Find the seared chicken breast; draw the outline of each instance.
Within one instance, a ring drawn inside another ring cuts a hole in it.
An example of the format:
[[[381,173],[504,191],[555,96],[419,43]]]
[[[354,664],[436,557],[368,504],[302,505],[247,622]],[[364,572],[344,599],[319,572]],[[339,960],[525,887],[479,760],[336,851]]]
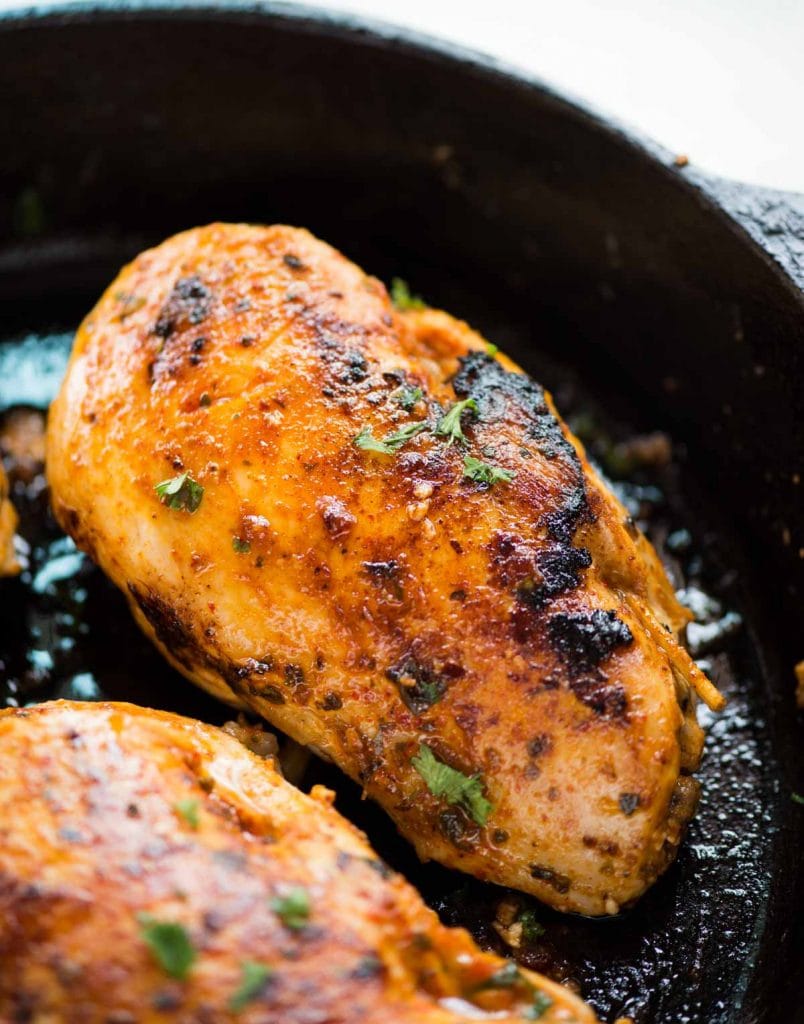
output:
[[[50,415],[47,467],[58,521],[127,594],[137,620],[178,670],[223,699],[249,708],[340,766],[385,808],[419,855],[529,893],[561,909],[596,915],[615,912],[638,897],[670,863],[695,804],[702,735],[693,710],[696,692],[716,708],[722,699],[678,642],[688,614],[680,605],[653,549],[594,471],[541,387],[464,324],[437,310],[395,310],[382,284],[302,229],[218,224],[180,234],[136,259],[113,283],[79,330],[65,382]]]
[[[14,540],[18,519],[15,511],[8,497],[8,481],[2,466],[0,464],[0,576],[12,575],[20,571],[15,551]]]
[[[318,786],[308,797],[281,779],[272,762],[259,759],[228,734],[189,719],[127,705],[59,702],[0,714],[0,1019],[38,1024],[143,1024],[168,1021],[198,1024],[238,1021],[266,1024],[386,1024],[452,1024],[481,1020],[593,1023],[596,1017],[580,1000],[559,985],[478,949],[465,931],[443,927],[410,886],[379,861],[364,837],[331,808],[332,794]]]

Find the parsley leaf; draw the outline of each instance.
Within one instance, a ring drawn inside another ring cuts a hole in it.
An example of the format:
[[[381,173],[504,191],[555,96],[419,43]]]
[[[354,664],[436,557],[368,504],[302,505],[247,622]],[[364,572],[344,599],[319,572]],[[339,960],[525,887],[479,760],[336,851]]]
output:
[[[521,974],[517,964],[512,961],[508,961],[481,984],[479,987],[483,989],[490,988],[510,988],[525,980]]]
[[[423,397],[423,390],[419,387],[405,386],[397,389],[392,396],[397,403],[406,411],[411,411],[414,407]]]
[[[251,546],[250,542],[237,536],[232,536],[232,546],[234,551],[239,554],[248,554],[251,550]]]
[[[530,943],[536,940],[545,933],[545,927],[538,921],[535,910],[530,909],[525,909],[519,916],[518,921],[522,927],[522,936],[526,943]]]
[[[162,969],[171,977],[181,980],[186,977],[196,958],[196,954],[186,930],[181,924],[174,922],[161,922],[147,914],[139,914],[138,918],[141,936]]]
[[[234,992],[229,1001],[229,1008],[234,1012],[240,1012],[251,1002],[262,994],[274,973],[273,969],[263,964],[253,961],[242,961],[241,966],[241,981],[238,989]]]
[[[464,471],[463,476],[477,482],[491,486],[499,482],[509,483],[517,474],[513,471],[509,470],[483,462],[468,455],[464,460]]]
[[[462,430],[461,417],[465,411],[470,411],[476,415],[477,411],[477,404],[474,399],[470,398],[456,402],[438,422],[435,432],[438,436],[449,436],[448,446],[457,440],[462,441],[466,440]]]
[[[411,293],[408,284],[402,279],[398,277],[393,277],[391,284],[390,293],[393,304],[399,311],[427,309],[427,305],[420,297]]]
[[[553,1000],[543,992],[537,990],[534,992],[532,1004],[525,1010],[524,1015],[525,1019],[530,1020],[537,1020],[541,1018],[553,1004]]]
[[[199,828],[198,805],[198,801],[191,798],[178,800],[173,806],[175,811],[193,830]]]
[[[385,454],[395,454],[401,447],[424,429],[427,424],[422,422],[410,424],[391,434],[381,440],[374,438],[370,427],[365,426],[354,439],[353,443],[360,449]]]
[[[173,478],[165,480],[155,486],[156,493],[164,505],[175,510],[186,510],[191,513],[195,513],[201,504],[204,492],[204,488],[190,477],[189,473],[185,472]]]
[[[491,342],[486,342],[486,351],[489,356],[493,357],[499,352],[499,347],[495,343]]]
[[[425,782],[431,793],[439,799],[444,799],[447,803],[460,805],[478,825],[484,826],[493,806],[483,794],[483,786],[479,775],[469,777],[438,760],[430,748],[420,743],[418,754],[411,759],[413,766]]]
[[[282,897],[276,897],[271,903],[271,908],[280,918],[282,922],[287,928],[297,931],[304,928],[309,918],[311,908],[309,896],[306,890],[301,887],[295,887]]]
[[[804,796],[797,794],[799,793],[792,792],[791,795],[793,802],[804,806]]]

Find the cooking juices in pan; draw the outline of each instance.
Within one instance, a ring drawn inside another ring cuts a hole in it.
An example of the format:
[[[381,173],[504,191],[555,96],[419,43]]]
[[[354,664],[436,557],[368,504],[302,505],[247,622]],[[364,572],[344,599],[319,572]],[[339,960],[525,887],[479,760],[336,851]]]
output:
[[[695,1020],[706,1009],[695,987],[719,944],[729,943],[731,975],[722,988],[739,1001],[745,964],[750,962],[768,878],[763,833],[768,828],[769,750],[759,699],[759,676],[749,634],[741,619],[734,572],[723,570],[725,551],[721,535],[708,527],[678,454],[664,435],[636,433],[632,425],[611,421],[566,368],[522,359],[526,338],[513,339],[506,345],[553,390],[561,410],[665,559],[697,622],[689,628],[691,650],[730,700],[727,709],[714,719],[702,706],[698,713],[708,729],[707,751],[700,773],[703,798],[677,862],[634,909],[610,921],[593,921],[557,914],[527,898],[418,861],[377,808],[361,800],[358,788],[332,767],[311,759],[300,781],[303,788],[320,781],[337,790],[339,808],[368,833],[377,850],[418,887],[447,923],[466,925],[483,944],[562,981],[574,982],[605,1020],[624,1013],[643,1023],[654,1019]],[[28,567],[19,578],[0,582],[0,700],[8,707],[54,698],[130,700],[220,723],[233,713],[174,674],[135,626],[121,595],[53,524],[42,474],[42,431],[46,406],[58,387],[72,338],[68,331],[14,338],[0,346],[0,439],[28,551]]]

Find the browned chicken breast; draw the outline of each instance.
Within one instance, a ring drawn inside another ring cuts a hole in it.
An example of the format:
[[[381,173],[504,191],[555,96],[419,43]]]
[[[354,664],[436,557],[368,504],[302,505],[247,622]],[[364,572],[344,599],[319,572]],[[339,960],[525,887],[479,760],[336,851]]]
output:
[[[2,466],[0,464],[0,576],[13,575],[19,571],[19,564],[15,553],[14,540],[15,532],[18,520],[14,509],[8,497],[8,482]]]
[[[318,786],[308,797],[285,782],[272,766],[221,731],[181,717],[127,705],[56,703],[0,714],[0,1020],[37,1024],[134,1024],[171,1021],[206,1024],[238,1020],[262,1024],[446,1024],[482,1020],[594,1023],[595,1016],[580,1000],[559,985],[478,949],[465,931],[443,927],[410,886],[380,862],[362,835],[331,808],[331,793]]]
[[[181,234],[137,258],[110,287],[77,335],[68,375],[50,416],[48,460],[54,507],[60,522],[126,593],[138,620],[178,670],[227,701],[247,706],[339,765],[381,803],[421,855],[585,914],[613,913],[639,896],[671,861],[696,801],[695,770],[702,746],[693,690],[716,708],[720,697],[677,642],[686,618],[654,552],[594,472],[542,388],[460,322],[432,310],[396,311],[382,285],[305,230],[215,225]]]

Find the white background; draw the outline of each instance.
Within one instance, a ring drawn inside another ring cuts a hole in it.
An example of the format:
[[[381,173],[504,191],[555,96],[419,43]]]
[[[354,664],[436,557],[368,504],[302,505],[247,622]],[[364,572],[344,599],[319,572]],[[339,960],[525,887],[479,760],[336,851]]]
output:
[[[804,0],[471,0],[318,0],[318,6],[352,11],[423,30],[493,54],[533,72],[636,127],[704,169],[746,181],[804,192]],[[0,7],[22,6],[26,0],[0,0]]]

